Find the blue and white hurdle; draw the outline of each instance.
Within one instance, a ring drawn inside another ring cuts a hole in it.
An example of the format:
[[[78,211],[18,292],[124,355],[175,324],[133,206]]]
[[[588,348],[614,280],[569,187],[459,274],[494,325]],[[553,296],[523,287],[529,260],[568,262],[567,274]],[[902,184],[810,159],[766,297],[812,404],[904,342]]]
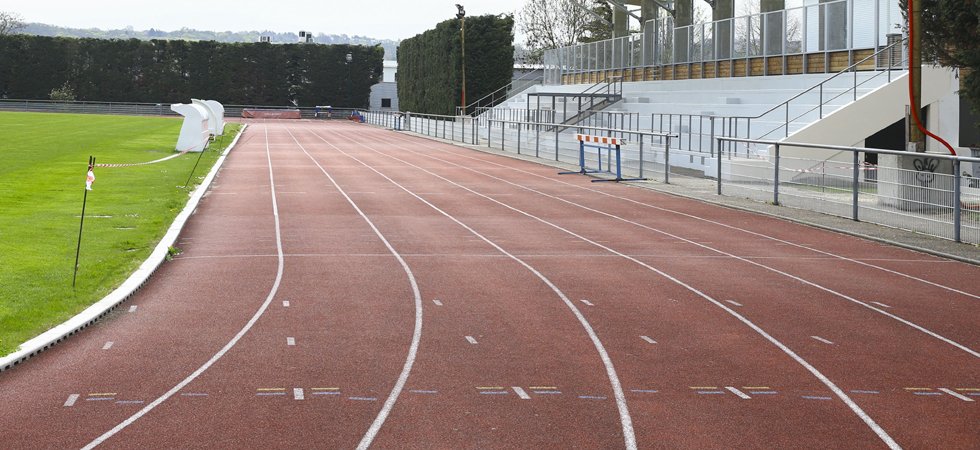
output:
[[[560,172],[558,174],[581,174],[600,173],[605,172],[612,173],[612,156],[608,153],[615,149],[615,178],[611,179],[593,179],[592,182],[600,182],[611,181],[615,182],[624,181],[637,181],[646,180],[646,178],[623,178],[622,174],[621,153],[621,146],[626,145],[627,141],[620,138],[612,137],[588,135],[584,134],[576,134],[576,139],[580,142],[579,162],[580,170],[576,171]],[[598,166],[596,170],[591,170],[586,167],[585,152],[586,147],[596,149],[598,158]],[[606,150],[607,156],[607,164],[608,170],[603,171],[602,166],[602,150]]]

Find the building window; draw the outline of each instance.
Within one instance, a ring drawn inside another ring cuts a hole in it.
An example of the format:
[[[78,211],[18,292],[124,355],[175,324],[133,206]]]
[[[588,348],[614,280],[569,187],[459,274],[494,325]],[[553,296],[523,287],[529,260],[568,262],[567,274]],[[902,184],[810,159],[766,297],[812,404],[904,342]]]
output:
[[[381,107],[384,108],[391,108],[392,100],[391,98],[382,98],[381,101]]]

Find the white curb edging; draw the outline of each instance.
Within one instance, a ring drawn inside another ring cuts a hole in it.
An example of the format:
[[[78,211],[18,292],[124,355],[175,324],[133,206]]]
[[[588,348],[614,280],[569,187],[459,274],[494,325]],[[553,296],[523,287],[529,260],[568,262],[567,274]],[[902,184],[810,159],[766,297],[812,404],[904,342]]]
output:
[[[237,136],[215,163],[208,175],[192,194],[185,207],[175,218],[169,229],[149,257],[142,263],[138,269],[117,288],[100,300],[73,317],[23,344],[15,352],[0,358],[0,372],[8,370],[67,338],[99,320],[141,288],[166,259],[169,249],[176,241],[187,221],[194,212],[213,181],[227,156],[247,129],[246,123]]]

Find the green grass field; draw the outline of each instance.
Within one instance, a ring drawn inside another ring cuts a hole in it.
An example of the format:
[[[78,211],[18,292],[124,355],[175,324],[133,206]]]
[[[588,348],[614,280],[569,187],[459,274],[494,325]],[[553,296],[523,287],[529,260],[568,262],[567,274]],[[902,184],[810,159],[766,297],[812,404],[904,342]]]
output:
[[[95,156],[98,163],[142,163],[173,155],[182,118],[16,113],[0,113],[0,296],[0,357],[14,351],[20,344],[81,311],[121,284],[148,256],[187,201],[190,190],[201,181],[240,128],[239,124],[227,124],[225,135],[205,152],[188,189],[182,188],[199,154],[189,154],[157,164],[117,168],[96,168],[94,190],[89,192],[76,289],[71,287],[88,156]]]

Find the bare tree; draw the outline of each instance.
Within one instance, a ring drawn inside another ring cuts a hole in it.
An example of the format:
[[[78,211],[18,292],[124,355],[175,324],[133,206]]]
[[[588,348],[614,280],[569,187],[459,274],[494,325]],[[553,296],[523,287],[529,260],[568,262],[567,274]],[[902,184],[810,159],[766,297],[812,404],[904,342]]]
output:
[[[589,33],[586,25],[595,20],[591,14],[574,0],[528,0],[524,7],[518,14],[519,27],[526,37],[526,46],[529,62],[540,62],[545,50],[574,45]]]
[[[18,14],[4,11],[0,11],[0,36],[13,34],[26,27],[26,25]]]

